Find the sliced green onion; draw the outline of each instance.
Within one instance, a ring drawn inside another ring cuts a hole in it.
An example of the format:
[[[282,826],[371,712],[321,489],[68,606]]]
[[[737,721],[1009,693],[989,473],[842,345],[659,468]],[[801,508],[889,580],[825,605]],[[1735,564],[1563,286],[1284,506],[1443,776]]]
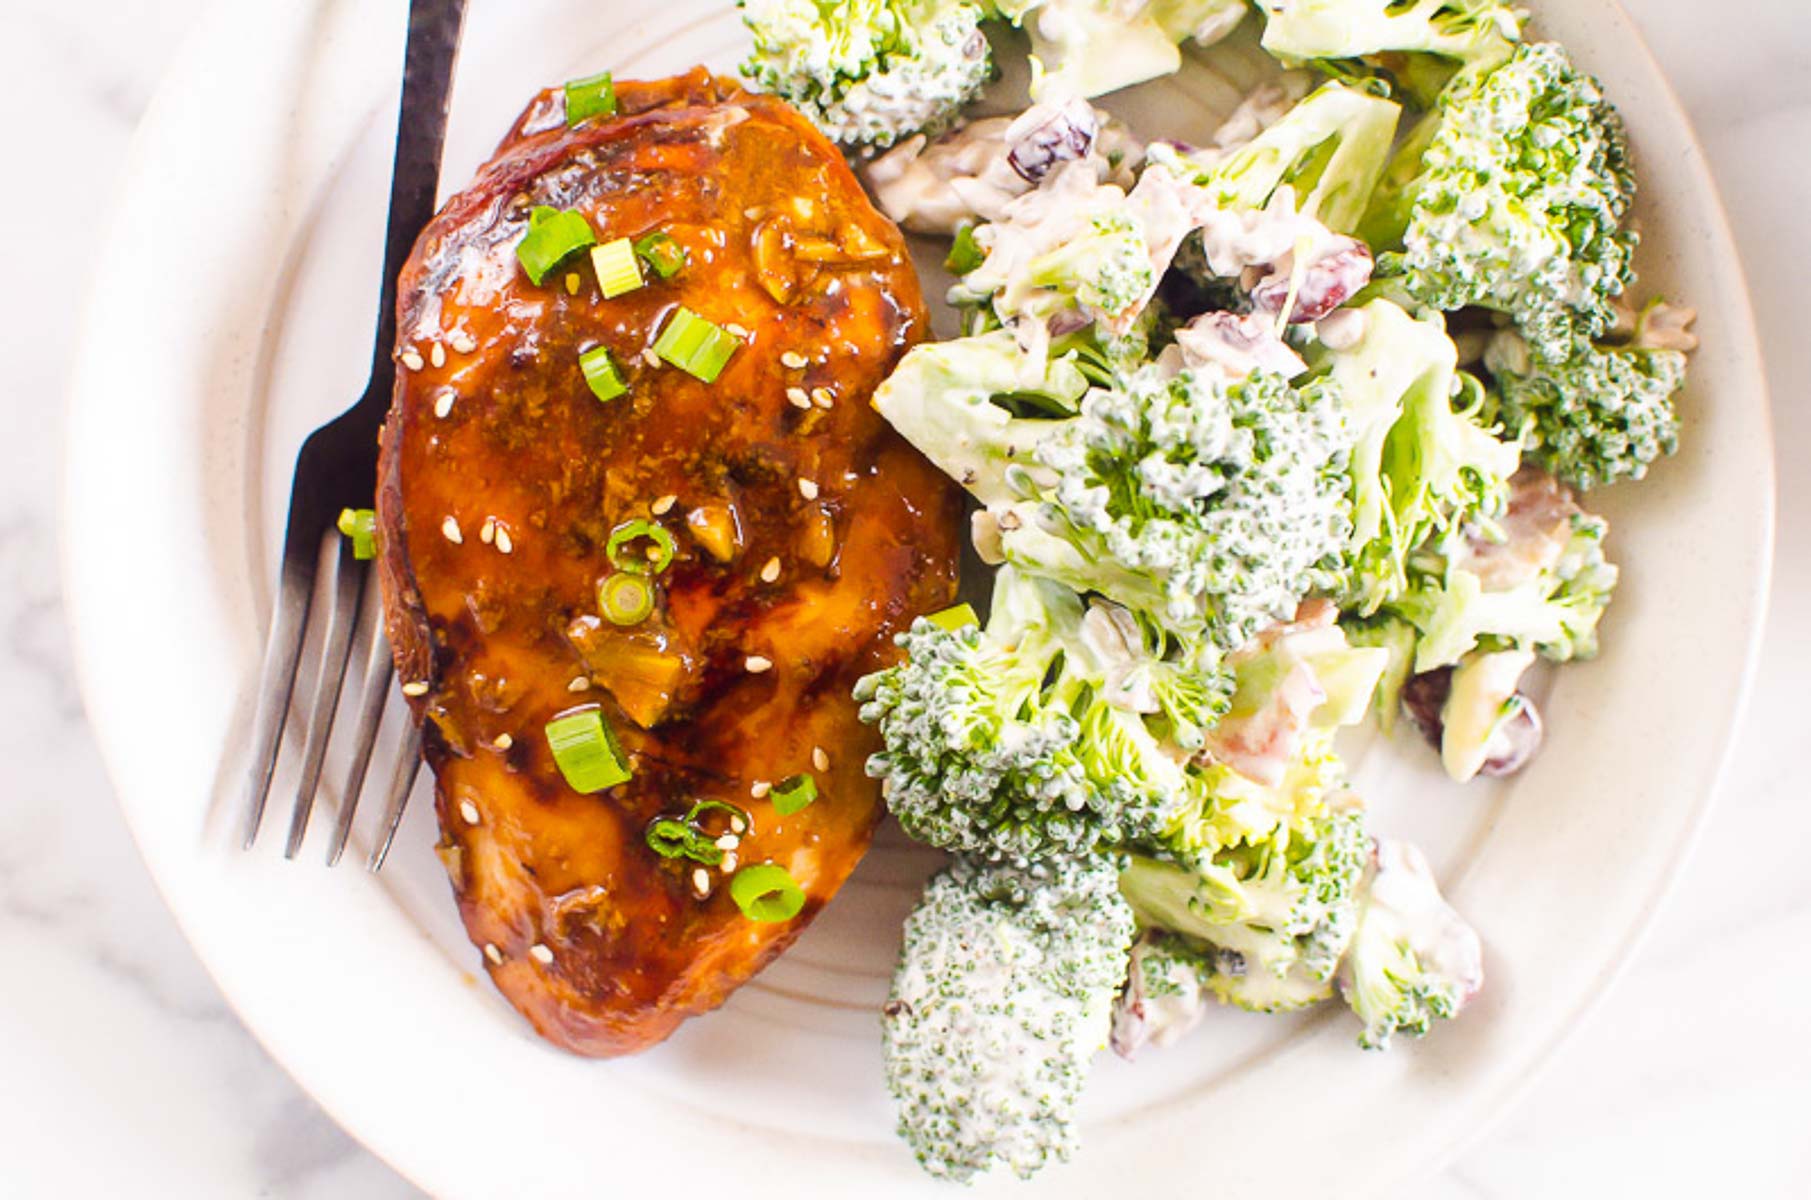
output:
[[[797,915],[805,904],[805,893],[784,868],[771,864],[760,864],[742,868],[731,878],[730,893],[743,914],[752,921],[770,923],[786,921]]]
[[[644,835],[645,842],[657,853],[666,858],[686,858],[705,865],[715,866],[723,860],[725,851],[716,844],[717,837],[703,827],[702,816],[709,812],[722,812],[730,818],[730,831],[746,833],[752,826],[747,811],[726,802],[706,799],[695,802],[684,818],[660,817],[650,823]]]
[[[807,807],[817,799],[818,793],[814,778],[809,774],[798,774],[774,784],[770,794],[774,810],[781,815],[791,815]]]
[[[967,626],[979,625],[979,619],[974,609],[968,603],[962,603],[929,615],[925,619],[937,626],[950,632],[954,632]]]
[[[724,854],[711,837],[685,820],[669,817],[660,817],[651,822],[644,834],[644,839],[651,849],[665,858],[686,858],[705,865],[716,865],[721,862]]]
[[[569,128],[595,116],[614,114],[618,107],[611,73],[606,71],[592,76],[568,81],[564,85],[566,122]]]
[[[588,794],[601,791],[629,780],[633,774],[622,751],[598,706],[592,705],[561,714],[545,725],[545,734],[557,766],[568,784],[577,792]]]
[[[685,248],[669,235],[663,232],[655,232],[644,237],[633,244],[636,252],[662,279],[670,279],[687,264],[688,258]]]
[[[714,383],[730,358],[741,344],[740,340],[723,329],[686,308],[677,308],[654,344],[656,354],[670,364],[683,370],[706,383]]]
[[[589,387],[599,401],[609,401],[626,393],[628,389],[606,347],[598,346],[583,352],[579,357],[580,366]]]
[[[953,244],[945,262],[946,269],[956,276],[963,276],[980,267],[985,260],[987,254],[977,243],[974,236],[975,223],[969,222],[961,225],[957,230]]]
[[[376,515],[372,509],[346,509],[341,510],[337,522],[337,528],[342,535],[352,540],[355,559],[368,560],[376,557],[375,538]]]
[[[706,799],[697,801],[687,815],[686,821],[695,827],[699,827],[700,818],[707,812],[720,812],[730,818],[731,832],[746,833],[752,826],[752,819],[747,811],[735,805],[719,800]],[[737,821],[741,822],[740,830],[736,826]]]
[[[547,206],[536,206],[531,212],[529,229],[516,248],[518,260],[533,283],[540,285],[550,273],[572,254],[596,243],[596,237],[585,217],[576,211],[554,209]]]
[[[639,574],[619,573],[609,576],[599,587],[598,593],[600,610],[607,619],[619,626],[633,626],[643,621],[653,612],[655,601],[653,585]]]
[[[676,544],[671,534],[658,524],[642,519],[636,519],[621,523],[612,532],[607,542],[606,553],[612,564],[622,571],[637,575],[658,574],[666,570],[676,554]],[[644,556],[638,556],[625,550],[630,544],[644,537],[652,543],[652,549]]]
[[[592,248],[591,257],[595,273],[603,296],[608,299],[632,292],[644,286],[640,261],[628,238],[618,238]]]

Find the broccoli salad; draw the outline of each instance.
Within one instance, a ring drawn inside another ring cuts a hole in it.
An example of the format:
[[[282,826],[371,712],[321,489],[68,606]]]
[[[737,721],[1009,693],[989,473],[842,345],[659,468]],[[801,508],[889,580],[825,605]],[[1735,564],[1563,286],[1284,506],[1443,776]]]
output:
[[[857,685],[862,717],[882,739],[868,766],[905,833],[952,856],[911,917],[884,1022],[885,1071],[905,1141],[930,1174],[961,1181],[996,1170],[1028,1176],[1075,1150],[1076,1106],[1098,1050],[1130,1056],[1174,1043],[1220,1003],[1267,1014],[1343,1002],[1362,1048],[1381,1049],[1458,1015],[1484,982],[1479,936],[1444,898],[1422,852],[1373,828],[1338,747],[1341,729],[1408,718],[1454,782],[1513,774],[1540,749],[1544,722],[1524,683],[1534,665],[1591,658],[1618,576],[1587,494],[1643,475],[1676,446],[1693,313],[1636,293],[1631,157],[1620,119],[1594,81],[1499,0],[1262,0],[1069,0],[741,0],[757,46],[744,71],[757,86],[788,98],[855,157],[879,205],[909,230],[945,237],[962,337],[912,348],[872,400],[894,429],[971,494],[973,546],[995,574],[984,620],[967,607],[921,617],[899,640],[902,658]],[[1141,138],[1090,101],[1180,68],[1184,46],[1209,47],[1248,19],[1279,66],[1202,146]],[[1023,28],[1034,60],[1022,112],[964,119],[994,69],[988,24]]]

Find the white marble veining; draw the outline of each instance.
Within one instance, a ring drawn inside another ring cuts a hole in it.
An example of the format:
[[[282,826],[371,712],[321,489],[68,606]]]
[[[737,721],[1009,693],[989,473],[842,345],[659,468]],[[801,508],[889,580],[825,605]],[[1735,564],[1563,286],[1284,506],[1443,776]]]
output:
[[[150,884],[115,809],[72,684],[56,574],[57,445],[75,307],[94,262],[82,232],[105,221],[129,133],[201,0],[98,0],[84,5],[8,0],[0,49],[0,127],[6,134],[9,185],[0,194],[10,287],[0,302],[0,358],[10,370],[0,420],[0,1196],[401,1197],[413,1190],[324,1117],[242,1029],[196,962]],[[1806,1195],[1811,1175],[1811,966],[1810,801],[1798,755],[1811,735],[1804,685],[1811,677],[1811,456],[1811,342],[1800,329],[1811,243],[1804,214],[1811,186],[1811,19],[1799,0],[1749,0],[1708,11],[1701,0],[1628,0],[1693,118],[1717,173],[1749,273],[1769,365],[1781,466],[1780,527],[1773,610],[1755,693],[1720,805],[1680,884],[1632,965],[1517,1105],[1450,1166],[1407,1191],[1410,1200],[1630,1195],[1783,1197]],[[131,363],[120,363],[120,386],[130,397]]]

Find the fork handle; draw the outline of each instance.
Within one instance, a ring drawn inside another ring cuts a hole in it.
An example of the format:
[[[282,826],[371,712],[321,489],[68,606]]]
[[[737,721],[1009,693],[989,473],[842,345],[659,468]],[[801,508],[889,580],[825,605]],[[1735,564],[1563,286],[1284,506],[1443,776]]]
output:
[[[394,376],[393,350],[397,332],[396,302],[398,277],[421,231],[434,215],[452,79],[467,0],[411,0],[404,70],[391,188],[380,302],[371,384],[363,403],[381,412],[388,407]]]

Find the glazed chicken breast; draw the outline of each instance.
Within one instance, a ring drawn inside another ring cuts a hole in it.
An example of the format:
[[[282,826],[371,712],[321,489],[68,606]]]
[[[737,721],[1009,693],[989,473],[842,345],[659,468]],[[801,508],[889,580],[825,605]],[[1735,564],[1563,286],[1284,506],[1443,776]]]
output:
[[[875,744],[849,695],[858,677],[893,660],[893,634],[954,599],[960,510],[957,490],[874,414],[868,396],[929,324],[899,231],[872,207],[840,155],[792,109],[700,70],[669,81],[617,85],[617,111],[568,128],[559,90],[538,96],[469,188],[452,198],[422,235],[400,281],[397,390],[382,442],[377,521],[387,630],[435,779],[441,853],[470,936],[493,982],[547,1039],[582,1055],[624,1055],[660,1041],[687,1017],[712,1009],[788,945],[843,883],[866,849],[882,806],[863,763]],[[600,243],[658,235],[674,274],[643,267],[644,286],[609,299],[583,250],[532,282],[517,247],[547,208],[583,215]],[[547,726],[565,715],[598,726],[628,779],[581,792],[557,762]],[[713,380],[656,351],[673,322],[695,318],[724,333],[730,354]],[[623,390],[605,400],[586,378],[601,346]],[[735,883],[778,879],[781,870],[797,890]]]

